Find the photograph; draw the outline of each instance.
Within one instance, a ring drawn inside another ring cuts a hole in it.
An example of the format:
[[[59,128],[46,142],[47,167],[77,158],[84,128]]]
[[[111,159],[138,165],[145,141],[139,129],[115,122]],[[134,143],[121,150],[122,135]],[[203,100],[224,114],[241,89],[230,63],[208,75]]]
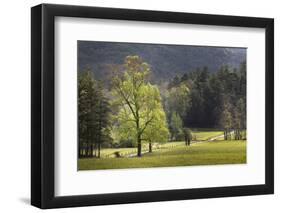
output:
[[[78,40],[77,45],[77,71],[78,143],[78,171],[85,170],[95,170],[141,168],[189,166],[239,164],[247,164],[247,158],[246,90],[247,62],[247,48],[243,47],[204,46],[163,44],[112,42]]]
[[[27,75],[30,85],[30,101],[31,129],[28,133],[31,137],[28,155],[31,159],[29,168],[14,166],[18,174],[29,171],[30,183],[30,205],[43,209],[128,204],[157,202],[186,200],[209,199],[258,195],[274,196],[274,138],[275,121],[274,100],[274,20],[271,9],[266,18],[249,4],[244,7],[253,8],[246,13],[229,11],[222,14],[213,3],[200,5],[202,10],[189,4],[186,10],[170,7],[153,7],[151,1],[149,7],[135,8],[125,4],[119,6],[77,5],[51,4],[45,3],[32,6],[30,14],[31,27],[29,31],[31,56],[30,64],[31,75]],[[253,196],[246,205],[235,205],[235,212],[251,211],[257,202]],[[11,82],[6,80],[5,92],[19,110],[19,94],[10,95]],[[15,119],[11,119],[11,113],[6,113],[10,121],[14,133]],[[219,212],[224,212],[232,205],[224,204]],[[272,207],[267,203],[255,209]],[[169,208],[163,207],[168,213],[176,207]],[[10,56],[15,60],[13,47]],[[226,3],[224,8],[235,8]],[[204,212],[213,206],[207,205]],[[193,209],[198,209],[197,201]],[[190,208],[194,202],[188,202]],[[239,200],[245,203],[244,197]],[[15,149],[21,153],[23,149]]]

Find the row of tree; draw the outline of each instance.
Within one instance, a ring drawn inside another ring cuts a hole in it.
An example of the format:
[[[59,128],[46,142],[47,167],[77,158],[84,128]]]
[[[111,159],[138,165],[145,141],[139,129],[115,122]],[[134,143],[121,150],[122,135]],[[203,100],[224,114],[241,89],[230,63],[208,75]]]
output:
[[[105,96],[102,88],[100,84],[92,77],[92,73],[88,70],[87,72],[79,73],[78,80],[78,115],[79,123],[78,121],[79,135],[78,154],[79,158],[86,157],[94,157],[92,156],[100,157],[101,144],[110,139],[110,128],[110,108],[108,99]]]
[[[207,67],[185,74],[181,76],[177,76],[169,82],[167,89],[163,89],[162,92],[164,99],[164,104],[168,119],[171,135],[173,140],[177,140],[183,137],[181,132],[182,126],[193,128],[215,128],[224,129],[225,133],[225,139],[230,139],[232,134],[234,134],[234,139],[238,140],[242,139],[242,131],[244,134],[246,127],[246,64],[244,61],[238,69],[232,69],[227,66],[222,66],[216,73],[210,73]]]

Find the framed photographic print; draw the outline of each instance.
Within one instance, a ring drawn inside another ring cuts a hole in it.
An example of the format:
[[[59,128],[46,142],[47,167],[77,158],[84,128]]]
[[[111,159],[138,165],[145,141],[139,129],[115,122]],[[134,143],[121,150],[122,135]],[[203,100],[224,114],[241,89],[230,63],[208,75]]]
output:
[[[162,201],[267,194],[273,194],[274,187],[274,20],[269,18],[261,18],[137,10],[43,4],[31,8],[31,40],[32,60],[31,67],[32,85],[31,196],[32,205],[42,208],[51,208]]]

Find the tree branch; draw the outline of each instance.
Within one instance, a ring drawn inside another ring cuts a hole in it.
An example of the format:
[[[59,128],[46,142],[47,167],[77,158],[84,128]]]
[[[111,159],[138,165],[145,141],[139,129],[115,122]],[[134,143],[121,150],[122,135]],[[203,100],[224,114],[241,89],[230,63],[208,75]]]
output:
[[[153,115],[148,121],[147,120],[144,126],[141,130],[141,134],[142,134],[150,122],[153,122],[151,121],[155,118],[154,117]]]
[[[119,87],[117,87],[117,92],[118,90],[121,96],[122,96],[126,103],[129,107],[135,119],[137,119],[136,113],[134,112],[133,107],[132,107],[130,102],[123,92],[121,88]]]

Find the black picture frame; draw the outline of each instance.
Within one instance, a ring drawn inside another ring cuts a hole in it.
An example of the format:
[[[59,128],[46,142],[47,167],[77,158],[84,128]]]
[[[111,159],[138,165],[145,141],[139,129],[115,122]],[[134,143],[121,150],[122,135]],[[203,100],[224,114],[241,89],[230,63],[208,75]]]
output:
[[[206,198],[268,194],[274,193],[274,20],[269,18],[263,18],[232,16],[200,14],[171,12],[138,10],[95,7],[42,4],[31,8],[31,103],[31,204],[37,207],[45,209],[50,208],[70,207],[114,204],[148,202],[176,200]],[[55,57],[54,50],[54,21],[57,16],[109,19],[170,23],[194,24],[206,25],[231,26],[257,28],[264,28],[266,33],[265,64],[266,101],[265,156],[265,184],[257,185],[235,186],[216,187],[212,188],[185,189],[154,191],[104,194],[63,196],[57,197],[54,195],[55,183],[54,157],[55,129],[55,89],[54,80],[55,76],[54,61]]]

